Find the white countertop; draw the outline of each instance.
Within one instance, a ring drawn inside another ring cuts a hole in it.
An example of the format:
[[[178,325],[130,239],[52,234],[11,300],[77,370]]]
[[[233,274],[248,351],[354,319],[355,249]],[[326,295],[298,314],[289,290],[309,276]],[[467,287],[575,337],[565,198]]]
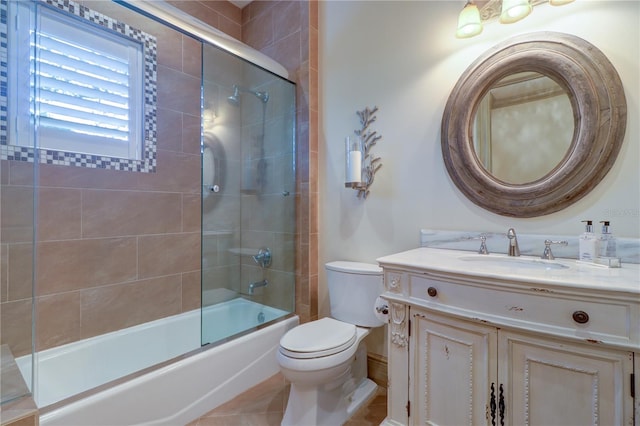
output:
[[[640,264],[622,264],[622,268],[610,268],[582,263],[572,259],[558,259],[547,261],[532,256],[510,257],[503,254],[480,255],[469,251],[431,248],[423,247],[378,258],[378,263],[383,267],[398,267],[414,269],[418,271],[428,271],[450,275],[477,277],[515,282],[533,283],[574,288],[583,288],[593,290],[622,292],[640,297]],[[546,269],[543,265],[546,261],[550,267],[567,266],[561,269]],[[528,262],[534,264],[536,268],[527,267]],[[496,259],[495,263],[489,259]]]

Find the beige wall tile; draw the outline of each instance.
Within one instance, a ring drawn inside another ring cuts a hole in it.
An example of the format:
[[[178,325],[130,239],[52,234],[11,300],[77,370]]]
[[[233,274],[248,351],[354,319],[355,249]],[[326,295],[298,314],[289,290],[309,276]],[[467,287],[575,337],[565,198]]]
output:
[[[302,80],[297,77],[304,69],[300,66],[302,62],[300,54],[301,49],[300,38],[299,34],[295,33],[280,39],[276,40],[270,48],[269,53],[281,64],[287,69],[291,76],[296,76],[296,82],[298,85],[302,84]]]
[[[8,300],[8,244],[0,244],[0,303]]]
[[[315,70],[319,70],[318,61],[318,28],[311,28],[309,32],[309,65],[311,69]]]
[[[182,232],[200,232],[201,226],[201,194],[182,194]]]
[[[3,186],[0,192],[0,235],[2,242],[27,242],[32,240],[33,236],[33,220],[34,204],[33,191],[32,187],[26,186]]]
[[[242,14],[242,10],[230,2],[222,0],[200,0],[200,3],[213,10],[217,12],[221,15],[234,22],[241,25]]]
[[[140,190],[155,191],[178,192],[200,193],[200,184],[201,180],[200,175],[200,155],[184,154],[161,150],[158,154],[158,159],[157,168],[155,173],[137,173],[137,187]]]
[[[39,177],[38,186],[43,187],[88,188],[115,189],[131,189],[136,181],[137,172],[126,172],[114,170],[100,169],[93,169],[82,167],[73,167],[57,165],[39,164]],[[10,182],[15,185],[32,185],[32,167],[28,163],[16,162],[11,167]]]
[[[279,40],[293,34],[300,33],[301,29],[301,22],[300,18],[301,10],[301,2],[297,1],[279,1],[273,5],[273,16],[274,40]]]
[[[182,150],[182,124],[183,114],[180,112],[171,110],[164,108],[158,108],[157,113],[157,143],[158,149],[170,151],[181,152]]]
[[[180,232],[182,216],[182,194],[132,191],[83,190],[82,214],[83,238],[169,233]]]
[[[162,277],[86,290],[81,293],[82,337],[87,338],[180,313],[181,309],[181,275],[176,275]]]
[[[0,160],[0,185],[7,185],[9,181],[9,161],[5,160]]]
[[[8,245],[7,262],[7,300],[19,300],[33,297],[33,243],[24,243],[22,244],[12,244]]]
[[[156,36],[157,40],[158,55],[157,56],[158,64],[178,71],[182,71],[182,34],[179,32],[160,24],[156,24],[152,33]]]
[[[192,0],[169,0],[169,3],[187,13],[206,23],[215,28],[218,28],[218,20],[219,14],[206,7],[205,5],[198,1]]]
[[[182,70],[183,72],[200,79],[202,71],[202,43],[187,35],[182,35]]]
[[[265,12],[260,14],[243,24],[242,33],[242,41],[259,50],[268,46],[273,43],[274,38],[273,31],[273,23],[271,9],[267,9]]]
[[[70,239],[75,239],[80,238],[81,230],[81,190],[75,189],[47,188],[40,188],[38,192],[38,200],[37,231],[39,241]]]
[[[136,277],[136,237],[111,238],[49,242],[38,243],[37,282],[37,291],[39,295],[45,295],[115,283],[133,281]]]
[[[32,348],[31,344],[32,328],[31,330],[32,318],[32,299],[21,299],[23,300],[3,303],[0,312],[0,343],[7,344],[15,357],[31,353]]]
[[[75,341],[81,339],[80,328],[80,292],[75,291],[37,298],[37,319],[41,319],[36,321],[37,329],[36,335],[37,341],[36,350],[40,351],[46,349]]]
[[[184,273],[181,275],[182,279],[182,312],[187,312],[195,309],[199,309],[201,305],[201,275],[200,271],[195,271],[193,272]]]
[[[229,19],[221,15],[219,18],[219,29],[234,38],[238,40],[242,40],[242,26],[236,22]]]
[[[139,277],[143,278],[188,272],[200,269],[200,233],[183,233],[181,234],[143,236],[139,237],[139,249],[138,253],[139,265]]]
[[[200,79],[164,66],[158,66],[157,88],[158,94],[158,108],[165,108],[189,114],[195,116],[200,116]]]
[[[181,139],[182,143],[182,152],[192,154],[200,155],[201,147],[201,120],[199,116],[194,116],[183,114],[182,137]]]
[[[309,310],[310,319],[314,320],[318,319],[318,310],[319,306],[318,293],[318,275],[310,275],[309,278],[310,301]],[[312,261],[317,263],[317,257]]]

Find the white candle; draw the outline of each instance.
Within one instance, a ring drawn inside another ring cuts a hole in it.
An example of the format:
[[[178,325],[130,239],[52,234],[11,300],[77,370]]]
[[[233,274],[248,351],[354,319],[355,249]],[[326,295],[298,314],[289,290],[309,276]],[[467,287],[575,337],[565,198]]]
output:
[[[358,151],[350,151],[348,161],[349,161],[348,166],[346,181],[349,182],[361,182],[362,164],[362,152]]]

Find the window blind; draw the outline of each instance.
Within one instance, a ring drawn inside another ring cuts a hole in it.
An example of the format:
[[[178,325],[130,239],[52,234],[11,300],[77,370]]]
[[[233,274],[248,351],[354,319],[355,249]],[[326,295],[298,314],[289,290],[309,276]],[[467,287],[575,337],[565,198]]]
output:
[[[139,158],[142,140],[141,129],[142,115],[140,106],[142,95],[142,49],[139,44],[105,30],[43,7],[39,11],[31,70],[35,74],[31,80],[33,85],[40,147],[68,151],[128,158]]]

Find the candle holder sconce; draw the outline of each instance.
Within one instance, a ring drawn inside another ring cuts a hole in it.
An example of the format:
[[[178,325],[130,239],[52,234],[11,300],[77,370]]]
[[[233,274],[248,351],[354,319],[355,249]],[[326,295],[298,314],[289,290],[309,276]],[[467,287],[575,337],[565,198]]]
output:
[[[369,193],[369,189],[374,180],[375,174],[382,166],[380,157],[372,157],[370,150],[382,136],[378,135],[376,131],[372,131],[368,128],[376,119],[375,115],[378,110],[377,106],[372,109],[366,108],[364,110],[356,112],[360,118],[361,130],[354,130],[354,136],[347,136],[345,145],[346,149],[346,170],[345,187],[354,189],[358,191],[357,196],[360,198],[366,199]]]

